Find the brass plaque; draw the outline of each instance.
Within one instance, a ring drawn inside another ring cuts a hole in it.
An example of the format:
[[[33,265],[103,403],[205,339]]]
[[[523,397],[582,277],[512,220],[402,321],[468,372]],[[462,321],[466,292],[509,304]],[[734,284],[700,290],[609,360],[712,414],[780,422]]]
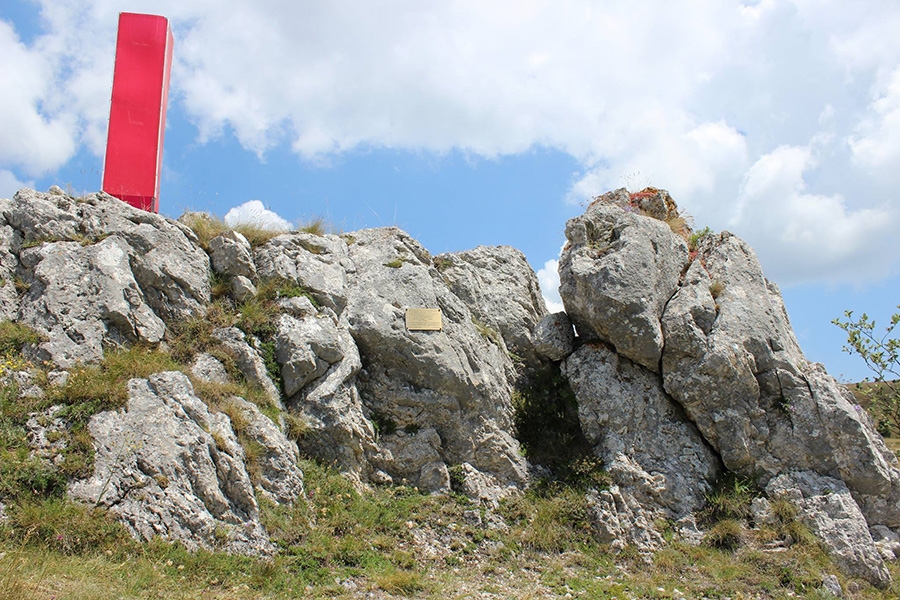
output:
[[[409,331],[442,331],[442,314],[440,309],[418,308],[407,308],[405,317],[406,321],[406,326]]]

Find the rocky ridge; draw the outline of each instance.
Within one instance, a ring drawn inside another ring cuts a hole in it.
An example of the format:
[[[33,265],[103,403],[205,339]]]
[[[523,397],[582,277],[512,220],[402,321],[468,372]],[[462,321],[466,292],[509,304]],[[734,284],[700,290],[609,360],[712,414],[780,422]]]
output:
[[[178,322],[205,315],[214,301],[211,280],[225,281],[228,300],[235,307],[254,300],[269,280],[303,291],[280,296],[265,339],[234,326],[212,331],[220,354],[197,351],[190,368],[194,382],[226,381],[236,373],[268,396],[272,411],[235,396],[223,404],[207,404],[184,373],[164,372],[130,382],[125,407],[96,414],[88,424],[95,451],[93,475],[70,482],[69,496],[110,509],[140,539],[162,536],[200,547],[264,555],[275,551],[259,521],[258,496],[275,503],[303,502],[303,477],[295,462],[300,452],[332,464],[361,485],[401,483],[434,493],[461,491],[491,507],[547,471],[525,460],[514,425],[513,392],[543,371],[559,369],[575,394],[581,431],[612,482],[585,495],[596,537],[616,547],[632,545],[649,552],[664,544],[658,523],[673,522],[684,539],[702,539],[695,520],[722,474],[742,476],[765,491],[753,518],[768,519],[765,500],[787,499],[848,572],[882,586],[891,580],[883,561],[892,558],[900,522],[900,466],[847,391],[817,365],[806,362],[791,329],[777,286],[766,280],[751,248],[728,232],[693,238],[667,192],[651,189],[633,195],[621,189],[598,198],[565,228],[568,242],[560,259],[561,294],[567,312],[548,316],[535,275],[520,252],[503,246],[435,256],[397,228],[370,229],[341,235],[286,233],[254,247],[238,232],[224,232],[203,245],[190,226],[140,211],[102,193],[74,199],[55,187],[48,194],[23,189],[11,200],[0,200],[0,310],[6,319],[30,326],[42,336],[23,350],[33,361],[53,366],[60,377],[76,365],[100,360],[105,349],[138,344],[165,348]],[[440,308],[442,331],[408,331],[404,319],[406,308]],[[305,431],[289,440],[285,417],[304,422]]]

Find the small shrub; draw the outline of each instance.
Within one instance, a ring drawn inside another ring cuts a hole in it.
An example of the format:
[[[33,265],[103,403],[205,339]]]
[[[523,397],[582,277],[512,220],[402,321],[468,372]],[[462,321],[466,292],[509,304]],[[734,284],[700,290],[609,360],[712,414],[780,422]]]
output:
[[[304,438],[310,432],[310,425],[300,416],[291,412],[286,412],[281,415],[283,416],[285,427],[285,432],[288,438],[296,442]]]
[[[448,269],[454,265],[452,259],[446,257],[438,256],[433,258],[433,264],[435,268],[439,271],[444,271]]]
[[[725,520],[741,520],[747,518],[750,514],[750,506],[753,499],[758,496],[758,491],[750,480],[729,472],[723,476],[717,484],[715,491],[707,496],[707,507],[703,510],[701,515],[706,522],[715,522]]]
[[[712,230],[707,226],[701,230],[693,233],[689,236],[688,240],[688,245],[689,251],[693,252],[697,251],[700,240],[707,236],[712,234]]]
[[[718,280],[713,280],[709,287],[709,291],[713,298],[713,299],[717,299],[725,289],[725,285],[722,281]]]
[[[298,231],[319,236],[327,234],[325,220],[320,217],[311,220],[302,224],[298,227]]]
[[[215,237],[232,229],[224,221],[213,215],[200,212],[193,212],[182,215],[180,221],[189,227],[197,237],[199,245],[205,250],[209,251],[209,242]]]
[[[385,267],[394,268],[399,268],[404,264],[405,260],[401,258],[398,258],[383,264]]]
[[[24,345],[29,344],[39,344],[42,340],[42,336],[33,329],[23,324],[6,321],[0,321],[0,355],[4,356],[20,353]]]
[[[741,546],[743,542],[743,528],[741,522],[733,519],[725,519],[716,523],[707,533],[704,539],[705,543],[712,547],[728,550],[734,550]]]
[[[375,410],[372,414],[370,419],[375,431],[376,439],[386,435],[391,435],[395,433],[397,429],[397,424],[390,416],[385,413]]]
[[[405,570],[391,570],[389,572],[376,576],[375,581],[382,590],[390,594],[400,594],[406,596],[410,596],[426,590],[426,583],[422,576],[413,571]]]

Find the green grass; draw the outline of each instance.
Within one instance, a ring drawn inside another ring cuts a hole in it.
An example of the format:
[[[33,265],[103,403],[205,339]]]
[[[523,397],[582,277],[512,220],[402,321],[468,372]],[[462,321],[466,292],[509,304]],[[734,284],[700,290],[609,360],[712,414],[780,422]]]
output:
[[[819,598],[820,581],[827,574],[840,574],[817,545],[795,544],[777,553],[763,549],[770,533],[740,529],[743,544],[730,550],[706,545],[696,547],[673,541],[648,560],[629,549],[616,555],[593,539],[583,493],[566,486],[548,487],[505,500],[499,510],[507,526],[495,529],[472,523],[465,511],[485,512],[462,496],[428,496],[406,486],[359,490],[344,477],[313,461],[303,460],[306,496],[290,507],[262,502],[262,520],[280,551],[273,559],[261,560],[204,551],[189,553],[182,546],[157,540],[141,545],[104,512],[60,499],[18,500],[8,503],[9,520],[0,530],[0,598],[138,598],[155,597],[212,598],[377,597],[455,598],[473,597],[472,590],[490,592],[500,597],[541,598],[556,596],[658,598],[695,597],[726,598]],[[866,583],[839,575],[843,585],[856,587],[853,598],[896,598],[900,587],[878,592]],[[435,541],[433,546],[422,546],[422,535]],[[900,569],[890,566],[896,578]]]

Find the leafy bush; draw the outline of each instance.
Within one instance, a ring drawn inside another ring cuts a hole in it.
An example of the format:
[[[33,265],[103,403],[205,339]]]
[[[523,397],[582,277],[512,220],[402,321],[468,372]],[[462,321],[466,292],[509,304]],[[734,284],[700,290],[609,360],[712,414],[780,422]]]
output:
[[[859,319],[854,320],[852,310],[845,312],[845,320],[835,319],[831,322],[845,331],[848,335],[847,344],[842,351],[861,357],[873,375],[873,385],[861,386],[861,392],[869,404],[869,409],[875,418],[881,432],[888,434],[900,431],[900,338],[895,334],[895,330],[900,321],[900,312],[891,315],[890,324],[882,333],[876,332],[876,323],[864,313]]]

